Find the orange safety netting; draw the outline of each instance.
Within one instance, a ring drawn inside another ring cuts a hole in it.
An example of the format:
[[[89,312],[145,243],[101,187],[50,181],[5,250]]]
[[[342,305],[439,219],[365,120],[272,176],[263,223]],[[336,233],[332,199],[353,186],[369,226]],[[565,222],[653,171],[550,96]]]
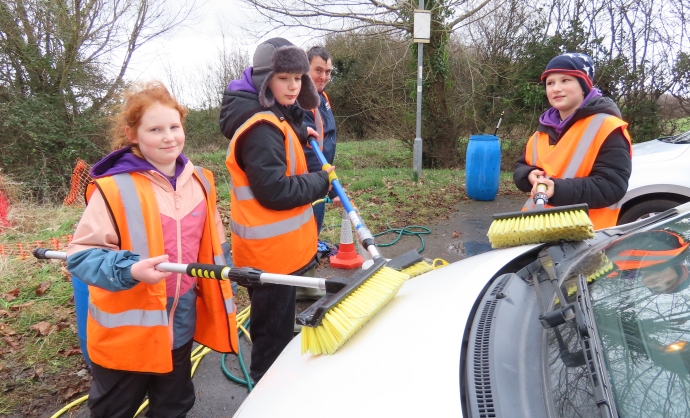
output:
[[[0,189],[0,233],[5,228],[9,226],[8,211],[9,213],[9,201]]]
[[[70,190],[64,201],[64,205],[71,205],[77,202],[84,204],[83,199],[79,199],[84,196],[86,187],[91,180],[91,177],[89,171],[90,167],[84,160],[77,158],[76,164],[71,177]]]
[[[48,240],[36,241],[29,243],[22,243],[0,244],[0,257],[15,257],[23,260],[32,256],[32,251],[36,248],[48,248],[54,250],[58,250],[66,248],[67,245],[73,238],[72,234],[56,238],[51,238]]]

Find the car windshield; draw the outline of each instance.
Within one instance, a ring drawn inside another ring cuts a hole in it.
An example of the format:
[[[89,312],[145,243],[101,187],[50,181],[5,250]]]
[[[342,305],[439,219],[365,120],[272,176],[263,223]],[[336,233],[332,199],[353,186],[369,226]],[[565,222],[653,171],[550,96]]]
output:
[[[657,417],[661,416],[690,417],[690,279],[688,273],[690,230],[690,215],[655,227],[652,231],[637,232],[614,242],[602,252],[591,257],[604,260],[605,268],[591,278],[589,286],[594,314],[619,414],[623,417]]]
[[[690,143],[690,131],[682,133],[676,135],[658,138],[658,140],[664,142],[682,144],[686,144]]]

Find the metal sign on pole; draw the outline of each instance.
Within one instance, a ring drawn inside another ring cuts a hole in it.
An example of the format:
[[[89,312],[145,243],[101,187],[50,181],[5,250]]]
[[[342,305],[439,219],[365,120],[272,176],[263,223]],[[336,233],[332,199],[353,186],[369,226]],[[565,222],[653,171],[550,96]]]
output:
[[[424,0],[419,0],[419,10],[414,10],[413,42],[418,43],[417,74],[417,100],[416,123],[416,135],[413,148],[413,176],[415,182],[422,178],[422,148],[421,127],[422,105],[423,43],[430,43],[430,31],[431,15],[430,11],[424,10]]]

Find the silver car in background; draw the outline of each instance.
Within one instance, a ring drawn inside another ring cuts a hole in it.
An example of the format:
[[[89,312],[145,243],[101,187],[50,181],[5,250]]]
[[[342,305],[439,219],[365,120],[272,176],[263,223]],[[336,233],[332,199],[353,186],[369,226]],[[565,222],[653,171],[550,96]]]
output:
[[[635,221],[659,213],[683,203],[690,201],[690,139],[690,131],[672,136],[664,137],[633,145],[632,175],[629,181],[628,191],[622,200],[622,207],[618,222],[619,225]]]

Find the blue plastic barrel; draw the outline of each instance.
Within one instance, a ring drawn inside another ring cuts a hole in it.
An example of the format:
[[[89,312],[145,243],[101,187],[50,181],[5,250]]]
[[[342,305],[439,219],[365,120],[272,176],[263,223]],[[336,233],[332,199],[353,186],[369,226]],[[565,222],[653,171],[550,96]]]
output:
[[[500,174],[500,164],[501,152],[498,137],[494,135],[484,134],[479,134],[470,136],[466,154],[466,189],[468,197],[475,200],[488,201],[494,200],[498,191]]]
[[[72,281],[77,323],[77,331],[80,347],[86,362],[89,367],[92,365],[88,354],[86,342],[86,334],[88,310],[88,305],[89,293],[88,286],[80,280],[74,276],[72,276]]]

